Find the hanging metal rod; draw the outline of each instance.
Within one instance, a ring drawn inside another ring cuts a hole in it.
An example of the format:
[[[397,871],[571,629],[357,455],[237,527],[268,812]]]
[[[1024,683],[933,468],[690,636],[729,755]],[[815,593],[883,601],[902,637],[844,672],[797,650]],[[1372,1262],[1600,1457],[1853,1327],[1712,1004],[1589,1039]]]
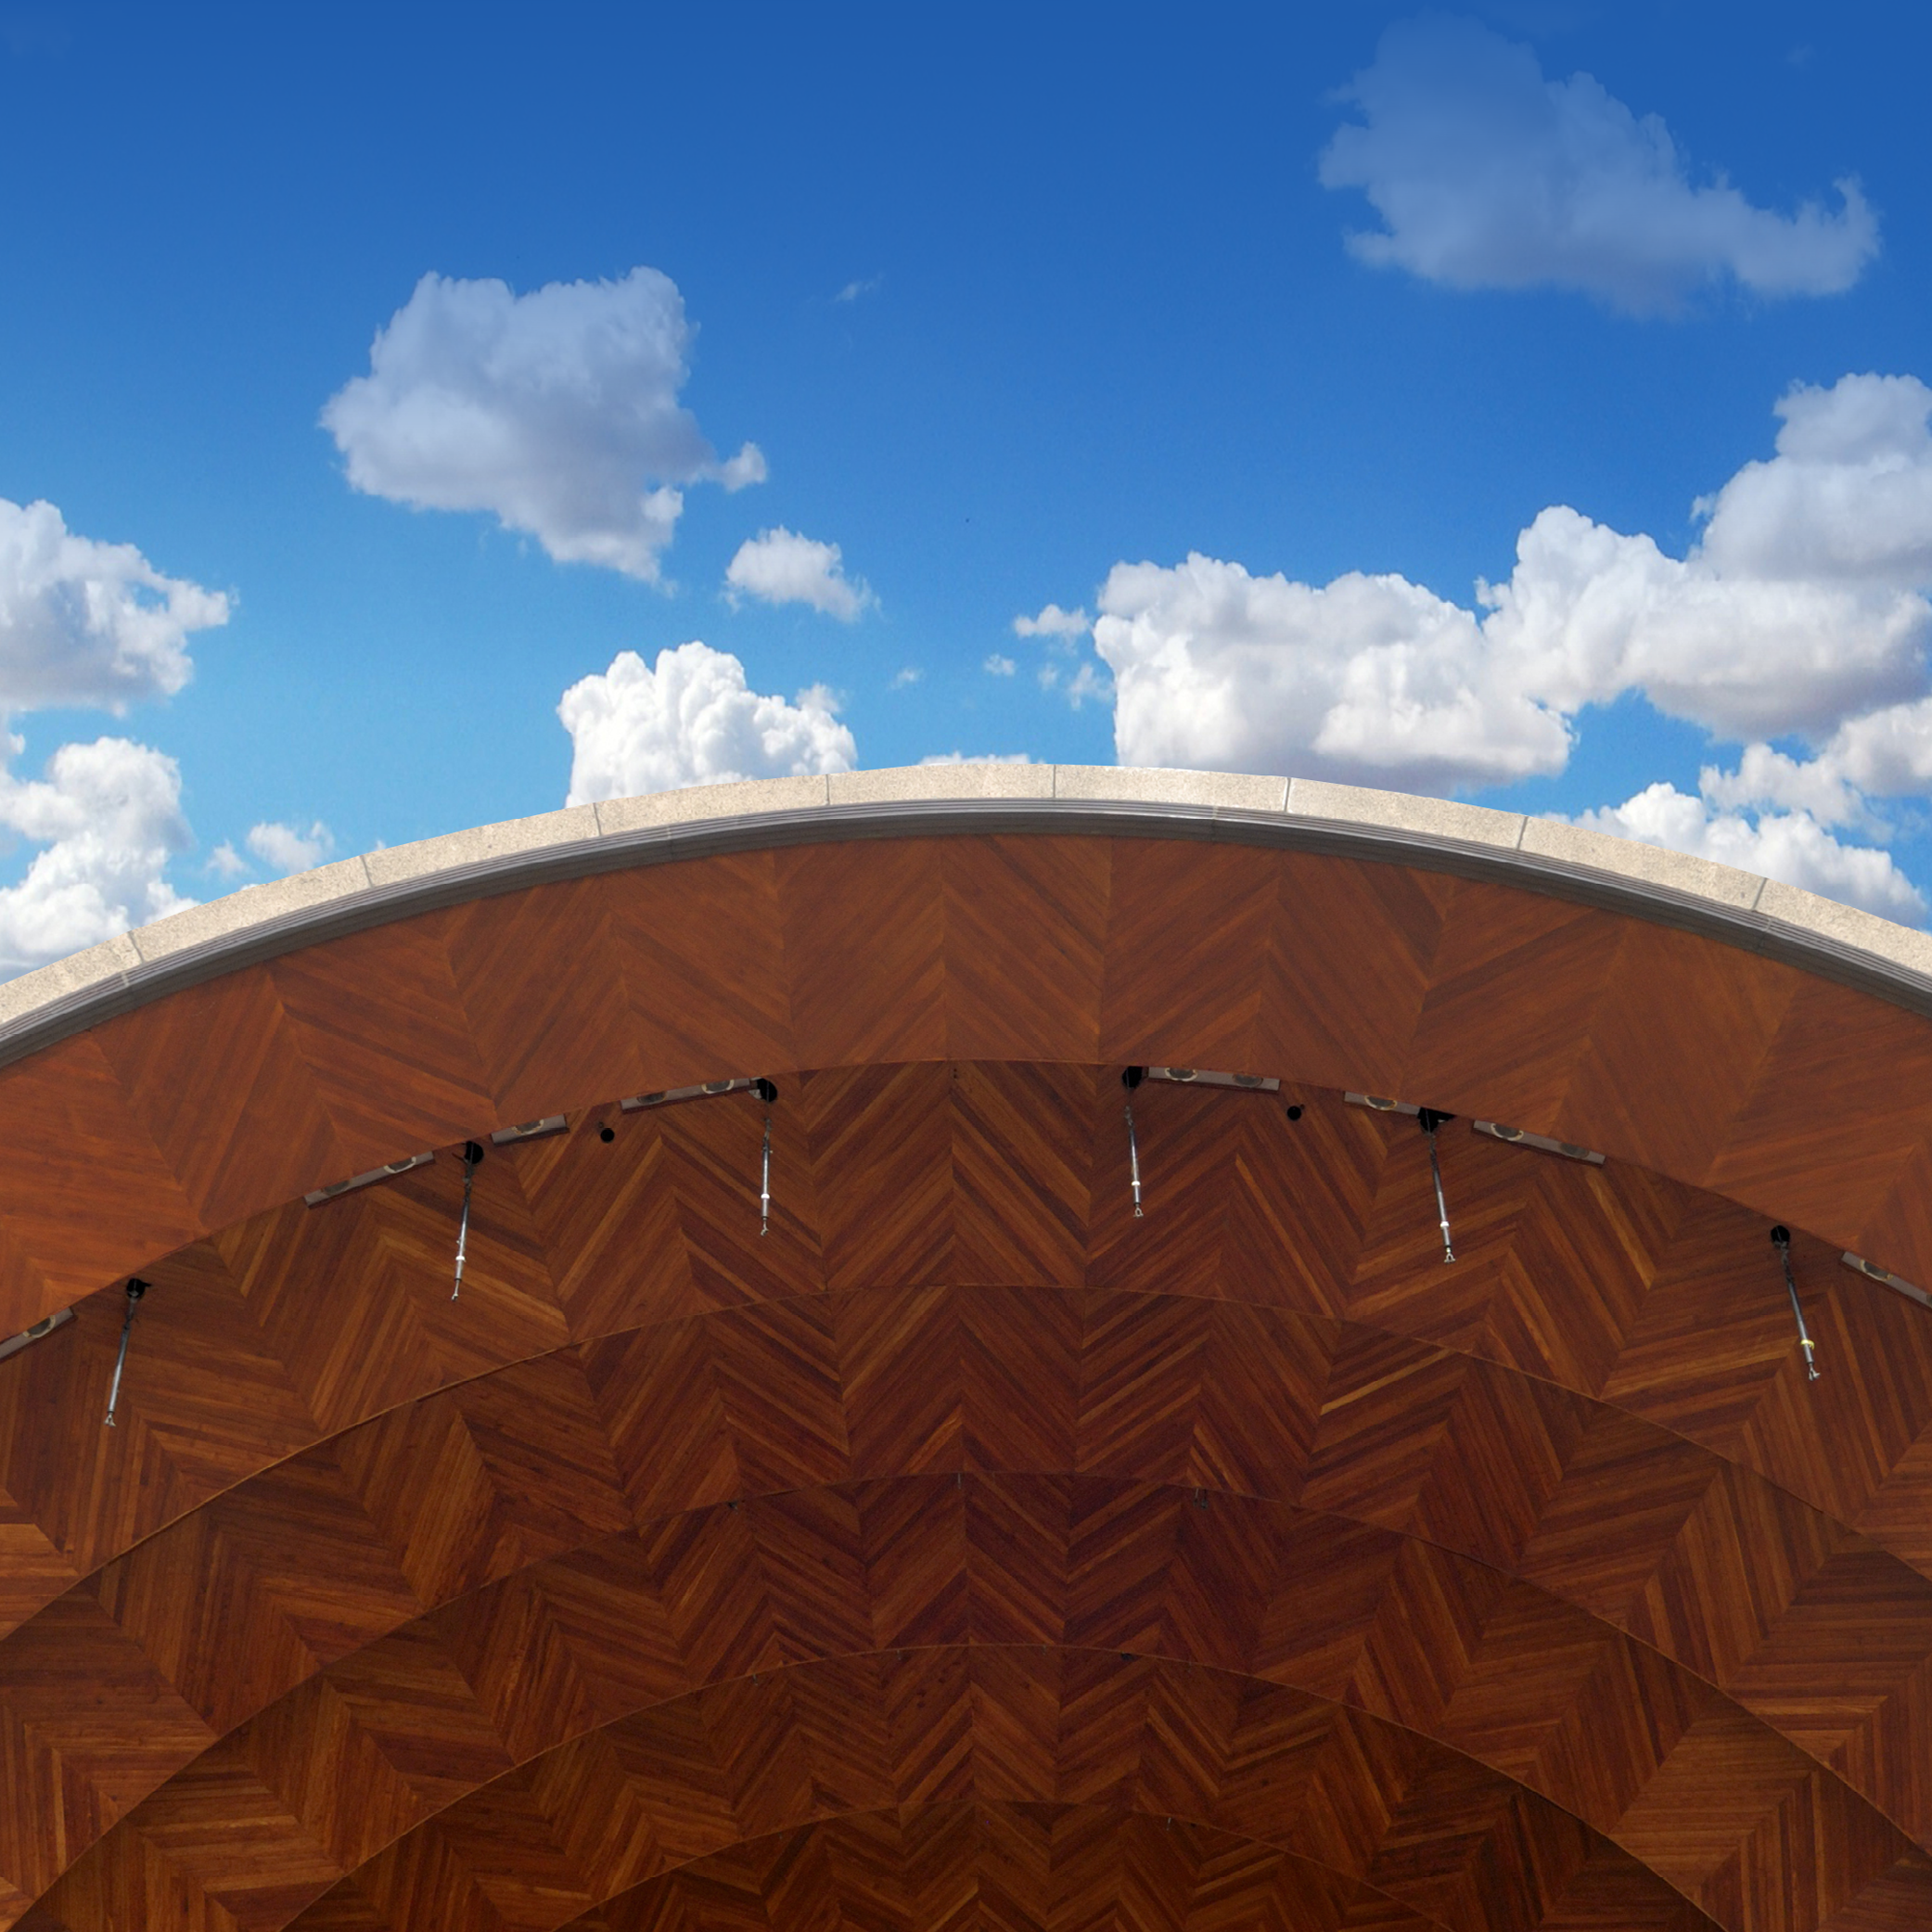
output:
[[[452,1301],[459,1298],[467,1260],[467,1240],[470,1219],[474,1172],[486,1153],[480,1143],[471,1139],[463,1147],[464,1171],[464,1189],[455,1260]]]
[[[1128,1139],[1133,1218],[1143,1218],[1142,1196],[1143,1191],[1134,1121],[1130,1098],[1123,1109]],[[1122,1084],[1131,1093],[1140,1085],[1147,1070],[1142,1066],[1130,1066],[1123,1070]]]
[[[1806,1365],[1807,1380],[1819,1380],[1820,1373],[1815,1363],[1815,1347],[1809,1332],[1795,1280],[1790,1259],[1790,1234],[1788,1228],[1780,1223],[1771,1230],[1771,1239],[1779,1253],[1785,1283]]]
[[[1439,1223],[1443,1240],[1445,1265],[1454,1262],[1451,1228],[1439,1158],[1437,1133],[1438,1127],[1454,1118],[1452,1114],[1431,1108],[1418,1108],[1416,1118],[1428,1142],[1429,1157],[1436,1200],[1439,1212]]]
[[[118,1400],[128,1352],[132,1326],[138,1305],[150,1285],[140,1278],[131,1278],[126,1285],[126,1310],[121,1333],[118,1354],[112,1376],[104,1427],[115,1428]]]

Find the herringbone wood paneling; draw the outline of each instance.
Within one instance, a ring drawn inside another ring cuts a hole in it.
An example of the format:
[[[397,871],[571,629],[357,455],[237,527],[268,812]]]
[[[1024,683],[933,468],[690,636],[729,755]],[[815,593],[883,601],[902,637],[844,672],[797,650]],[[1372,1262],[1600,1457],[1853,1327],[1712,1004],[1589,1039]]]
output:
[[[1900,1011],[1682,933],[1401,867],[1152,839],[1023,837],[832,844],[688,863],[479,901],[254,966],[125,1016],[0,1075],[33,1133],[0,1183],[0,1292],[28,1315],[81,1296],[77,1321],[0,1368],[0,1918],[53,1926],[617,1926],[721,1915],[735,1924],[1273,1925],[1877,1931],[1932,1913],[1932,1337],[1921,1310],[1835,1266],[1840,1243],[1931,1279],[1929,1030]],[[1342,1107],[1339,1086],[1375,1088],[1603,1146],[1597,1170],[1447,1132],[1441,1145],[1460,1260],[1445,1271],[1414,1123]],[[1129,1212],[1120,1058],[1283,1074],[1282,1097],[1145,1086],[1135,1096],[1149,1214]],[[624,1117],[618,1094],[754,1071],[777,1079],[773,1229],[756,1230],[760,1105],[746,1097]],[[573,1132],[493,1154],[480,1171],[463,1299],[447,1293],[463,1135],[563,1109]],[[1786,1218],[1826,1379],[1803,1382],[1765,1227]],[[151,1274],[116,1431],[99,1429],[128,1265]],[[311,1213],[292,1194],[429,1144],[435,1165]]]

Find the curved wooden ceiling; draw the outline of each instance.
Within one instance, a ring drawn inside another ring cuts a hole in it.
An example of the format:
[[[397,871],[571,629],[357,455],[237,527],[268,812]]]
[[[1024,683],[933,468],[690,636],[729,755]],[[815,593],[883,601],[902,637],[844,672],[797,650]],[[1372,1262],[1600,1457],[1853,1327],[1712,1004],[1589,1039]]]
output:
[[[97,1025],[0,1073],[18,1133],[0,1180],[1,1332],[68,1302],[77,1319],[0,1366],[0,1918],[49,1928],[339,1928],[1090,1926],[1868,1930],[1932,1921],[1932,1313],[1838,1264],[1841,1247],[1932,1281],[1932,1021],[1707,937],[1425,867],[1128,837],[882,838],[716,857],[500,894],[249,966]],[[1119,1070],[1128,1061],[1275,1074],[1280,1096],[1160,1086],[1135,1097],[1148,1215],[1131,1217]],[[737,1073],[775,1078],[773,1233],[757,1235],[761,1108],[745,1095],[623,1115],[619,1095]],[[1343,1105],[1348,1087],[1455,1110],[1441,1144],[1459,1260],[1445,1269],[1415,1123]],[[570,1132],[493,1151],[479,1171],[464,1295],[449,1299],[463,1137],[561,1111]],[[1785,1220],[1823,1379],[1807,1384],[1767,1227]],[[129,1269],[149,1278],[116,1428],[100,1428]],[[1599,1169],[1469,1134],[1477,1116],[1601,1148]],[[435,1163],[311,1210],[302,1192],[429,1145]]]

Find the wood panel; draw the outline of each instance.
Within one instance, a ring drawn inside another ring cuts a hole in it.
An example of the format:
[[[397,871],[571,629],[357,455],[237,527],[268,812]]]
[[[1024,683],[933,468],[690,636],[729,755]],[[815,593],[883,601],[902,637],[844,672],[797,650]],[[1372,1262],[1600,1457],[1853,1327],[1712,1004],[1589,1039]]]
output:
[[[1932,1914],[1932,1320],[1836,1262],[1842,1245],[1932,1282],[1927,1022],[1712,942],[1537,896],[1386,865],[1171,841],[1033,836],[830,843],[643,870],[486,899],[289,954],[139,1009],[0,1074],[23,1135],[0,1184],[0,1301],[79,1318],[0,1366],[0,1921],[52,1926],[616,1926],[660,1920],[1202,1924],[1879,1930]],[[1598,1169],[1447,1131],[1440,1148],[1459,1259],[1441,1263],[1425,1145],[1412,1120],[1342,1107],[1349,1084],[1602,1146]],[[1279,1074],[1280,1097],[1148,1085],[1134,1096],[1148,1213],[1131,1214],[1119,1062],[1131,1057]],[[772,1230],[756,1223],[761,1107],[746,1097],[624,1116],[621,1093],[753,1071],[778,1079]],[[448,1295],[461,1137],[562,1110],[572,1132],[492,1154],[479,1171],[464,1296]],[[1766,1226],[1785,1218],[1826,1378],[1804,1381]],[[315,1211],[285,1204],[303,1188],[432,1144],[433,1165]],[[150,1275],[115,1431],[99,1428],[130,1265]]]

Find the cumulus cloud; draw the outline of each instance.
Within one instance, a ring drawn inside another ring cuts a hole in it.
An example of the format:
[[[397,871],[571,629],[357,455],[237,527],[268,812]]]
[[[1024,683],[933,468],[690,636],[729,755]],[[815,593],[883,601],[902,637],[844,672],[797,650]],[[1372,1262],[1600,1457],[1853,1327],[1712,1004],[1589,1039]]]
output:
[[[519,297],[502,280],[457,280],[429,273],[374,339],[368,375],[352,379],[323,408],[321,422],[332,433],[355,489],[416,507],[493,513],[505,528],[534,537],[556,560],[594,563],[653,582],[683,506],[682,486],[710,480],[732,489],[764,480],[766,465],[754,444],[722,465],[679,398],[687,377],[691,330],[677,287],[663,274],[640,266],[618,281],[554,283]]]
[[[331,857],[335,850],[335,838],[327,825],[317,819],[305,829],[279,822],[257,823],[247,834],[246,842],[250,851],[277,873],[286,875],[309,870]]]
[[[725,584],[734,602],[746,595],[772,605],[800,603],[845,621],[852,621],[876,601],[864,580],[845,576],[839,545],[810,539],[782,527],[762,531],[741,545],[727,567]]]
[[[129,704],[177,692],[192,673],[187,646],[191,633],[226,623],[231,608],[227,596],[160,572],[132,544],[99,542],[70,531],[59,510],[47,502],[20,505],[0,498],[0,715],[50,706],[85,706],[122,713]]]
[[[1926,899],[1885,850],[1842,842],[1811,810],[1739,809],[1764,801],[1748,800],[1749,786],[1737,784],[1735,775],[1705,772],[1698,795],[1685,794],[1668,783],[1655,783],[1619,805],[1584,813],[1576,822],[1592,829],[1706,858],[1783,881],[1898,921],[1918,921],[1926,912]]]
[[[1324,186],[1362,189],[1385,226],[1349,237],[1356,257],[1459,288],[1556,287],[1580,290],[1632,313],[1670,311],[1697,288],[1728,279],[1763,297],[1833,294],[1851,287],[1878,249],[1877,223],[1853,180],[1839,180],[1836,211],[1809,200],[1788,214],[1757,206],[1721,176],[1695,183],[1662,120],[1635,114],[1586,73],[1548,81],[1532,51],[1469,20],[1427,15],[1388,28],[1374,61],[1342,94],[1362,118],[1338,129],[1319,160]]]
[[[1196,554],[1180,565],[1117,564],[1102,587],[1093,643],[1116,682],[1116,747],[1123,763],[1231,765],[1427,789],[1494,784],[1563,769],[1580,710],[1631,693],[1730,743],[1795,736],[1815,747],[1836,737],[1836,776],[1869,790],[1908,789],[1932,773],[1932,722],[1925,709],[1932,573],[1932,391],[1914,378],[1850,376],[1830,389],[1797,388],[1783,400],[1775,454],[1745,467],[1700,506],[1703,531],[1686,558],[1670,557],[1648,535],[1621,533],[1561,505],[1543,510],[1519,536],[1512,575],[1465,608],[1400,576],[1350,573],[1319,587]]]
[[[858,757],[852,733],[837,719],[837,703],[824,686],[807,687],[792,701],[750,690],[739,659],[695,641],[659,652],[653,668],[633,652],[621,652],[605,672],[585,677],[564,692],[557,715],[573,740],[573,762],[568,801],[571,805],[695,785],[851,770]]]
[[[54,753],[43,779],[23,781],[0,772],[0,825],[40,846],[20,883],[0,890],[0,971],[15,972],[56,959],[190,905],[164,878],[165,866],[192,842],[181,807],[179,769],[172,757],[122,737],[103,737],[91,744],[67,744]],[[21,748],[18,738],[8,741],[12,756]]]
[[[982,668],[989,675],[1011,677],[1017,673],[1017,663],[1013,659],[1000,653],[992,653],[984,659]]]
[[[1085,636],[1092,625],[1084,608],[1068,611],[1056,603],[1049,603],[1035,616],[1017,615],[1013,621],[1013,630],[1017,636],[1068,640]]]

